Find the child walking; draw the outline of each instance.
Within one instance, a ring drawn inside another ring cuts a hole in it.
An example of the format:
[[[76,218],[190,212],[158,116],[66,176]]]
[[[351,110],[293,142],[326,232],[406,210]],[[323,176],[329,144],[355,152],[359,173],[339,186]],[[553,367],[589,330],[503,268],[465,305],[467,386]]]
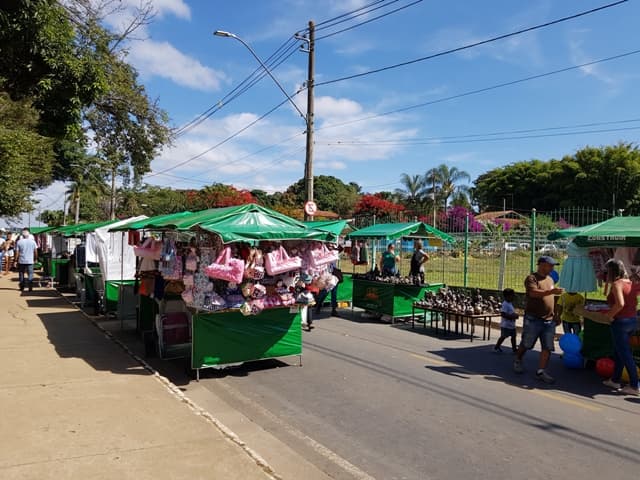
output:
[[[502,352],[501,345],[506,338],[510,337],[511,341],[512,349],[514,353],[517,351],[516,340],[516,326],[515,321],[518,317],[518,315],[515,311],[513,304],[515,293],[513,289],[508,288],[503,290],[503,300],[501,308],[501,334],[494,348],[494,352]]]

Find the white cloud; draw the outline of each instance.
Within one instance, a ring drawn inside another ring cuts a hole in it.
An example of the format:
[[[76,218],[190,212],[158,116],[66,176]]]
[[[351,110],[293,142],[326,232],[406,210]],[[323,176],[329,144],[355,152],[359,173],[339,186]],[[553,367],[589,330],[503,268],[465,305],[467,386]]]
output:
[[[588,65],[578,68],[584,75],[592,77],[604,83],[612,89],[616,89],[618,86],[618,81],[614,78],[604,72],[601,65]],[[589,57],[584,51],[582,46],[583,44],[582,40],[576,37],[569,40],[569,55],[573,64],[580,64],[587,63],[593,60],[593,58]],[[583,33],[588,33],[588,31],[582,30],[572,32],[579,35]]]
[[[179,18],[187,19],[187,20],[191,18],[191,12],[189,6],[182,0],[153,0],[153,5],[155,10],[157,11],[158,15],[163,16],[167,14],[172,14]],[[130,0],[130,2],[135,2],[138,0]]]
[[[194,188],[214,182],[230,183],[239,188],[258,188],[269,192],[281,190],[302,177],[305,159],[305,145],[304,126],[289,118],[286,125],[270,117],[259,122],[235,138],[205,153],[204,152],[240,130],[259,117],[253,113],[241,113],[208,120],[178,139],[174,146],[166,149],[152,164],[155,173],[164,170],[201,154],[198,158],[168,173],[190,178],[185,182],[160,175],[146,179],[151,183],[166,182],[177,188]],[[418,129],[404,126],[408,117],[398,115],[370,119],[349,124],[344,123],[372,115],[359,103],[347,98],[321,96],[315,98],[316,116],[316,131],[314,149],[314,173],[318,175],[347,170],[352,163],[394,158],[402,153],[404,147],[385,143],[415,137]],[[323,128],[327,125],[344,124],[336,128]]]
[[[216,91],[220,89],[222,82],[226,81],[225,74],[205,66],[195,59],[184,54],[167,42],[157,42],[149,40],[132,43],[128,59],[136,66],[142,75],[148,77],[155,76],[167,78],[179,85],[203,91]]]

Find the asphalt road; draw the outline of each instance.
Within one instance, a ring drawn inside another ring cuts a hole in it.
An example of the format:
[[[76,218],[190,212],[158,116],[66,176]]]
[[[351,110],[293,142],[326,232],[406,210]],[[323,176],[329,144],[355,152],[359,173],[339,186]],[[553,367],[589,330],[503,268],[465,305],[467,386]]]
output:
[[[556,353],[549,369],[558,382],[550,387],[533,379],[538,352],[530,352],[525,358],[526,374],[513,374],[511,353],[493,354],[491,342],[476,338],[435,336],[430,330],[370,322],[355,315],[353,320],[325,316],[316,321],[314,331],[304,334],[303,368],[296,366],[297,359],[257,362],[223,372],[202,371],[202,383],[252,420],[337,478],[418,479],[566,479],[635,478],[640,462],[640,398],[624,397],[607,390],[593,371],[565,369]]]

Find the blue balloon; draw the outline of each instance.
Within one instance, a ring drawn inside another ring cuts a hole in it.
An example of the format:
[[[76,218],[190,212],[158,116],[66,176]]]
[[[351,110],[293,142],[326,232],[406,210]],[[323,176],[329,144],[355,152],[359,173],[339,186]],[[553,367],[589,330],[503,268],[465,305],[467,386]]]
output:
[[[549,275],[553,280],[554,283],[558,283],[559,279],[559,275],[557,271],[553,270],[552,270]]]
[[[571,353],[576,354],[580,353],[582,345],[579,337],[575,334],[571,333],[567,333],[562,335],[559,340],[559,344],[561,349],[566,353]]]
[[[582,355],[578,353],[565,353],[563,356],[563,362],[566,367],[572,369],[579,369],[584,368],[584,359]]]

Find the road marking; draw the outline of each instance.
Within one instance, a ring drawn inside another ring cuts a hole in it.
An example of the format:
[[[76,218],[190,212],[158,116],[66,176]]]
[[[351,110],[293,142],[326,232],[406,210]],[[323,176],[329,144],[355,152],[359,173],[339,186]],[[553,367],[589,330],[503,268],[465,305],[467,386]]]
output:
[[[541,396],[545,397],[565,403],[583,408],[594,412],[603,410],[599,407],[594,406],[582,401],[570,398],[560,394],[555,394],[542,390],[534,389],[530,391]]]
[[[217,385],[226,390],[231,396],[253,408],[265,417],[282,428],[294,437],[303,442],[313,449],[316,453],[337,465],[358,480],[376,480],[374,478],[322,444],[318,442],[282,419],[277,415],[266,408],[249,397],[243,394],[225,381],[218,380]],[[241,413],[257,424],[255,425],[261,425],[249,417],[246,413]],[[322,471],[322,467],[318,468]],[[262,426],[263,429],[268,430]]]
[[[417,354],[414,353],[408,354],[413,357],[418,359],[427,361],[434,364],[441,365],[456,366],[456,365],[449,362]]]

